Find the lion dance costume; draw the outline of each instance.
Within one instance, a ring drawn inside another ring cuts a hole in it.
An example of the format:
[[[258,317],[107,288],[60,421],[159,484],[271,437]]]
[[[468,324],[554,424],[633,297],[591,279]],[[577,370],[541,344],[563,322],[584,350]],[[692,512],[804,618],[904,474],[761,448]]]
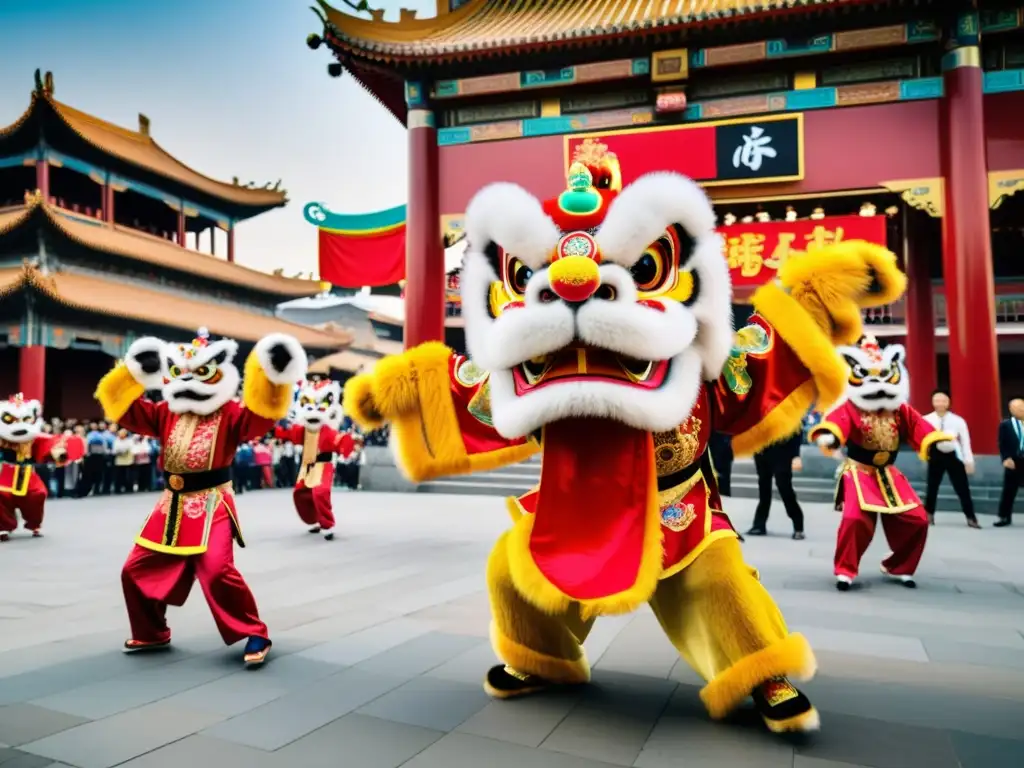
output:
[[[290,409],[294,385],[305,376],[306,355],[294,337],[276,334],[261,339],[245,362],[244,382],[234,362],[238,343],[227,338],[212,342],[203,328],[192,344],[173,344],[147,336],[132,343],[125,359],[101,379],[96,394],[106,417],[137,433],[159,439],[166,487],[144,525],[122,570],[122,583],[132,634],[123,647],[127,653],[168,646],[171,635],[165,616],[167,605],[183,606],[195,579],[199,582],[224,642],[229,645],[247,638],[244,663],[254,667],[263,663],[272,645],[250,589],[234,565],[233,540],[244,546],[231,485],[230,471],[237,446],[267,434]],[[161,390],[162,401],[156,404],[142,396],[149,390]],[[234,398],[242,384],[242,402]]]
[[[40,403],[35,400],[26,400],[20,392],[0,402],[0,542],[6,542],[17,526],[16,510],[21,512],[24,526],[35,537],[40,537],[48,491],[45,483],[34,470],[34,465],[53,461],[57,466],[82,458],[85,448],[83,441],[79,437],[44,435]]]
[[[858,574],[860,562],[874,536],[878,515],[882,515],[882,527],[892,551],[881,563],[882,572],[911,588],[916,586],[913,576],[923,554],[928,531],[928,519],[919,499],[905,476],[894,465],[901,442],[907,442],[926,461],[930,450],[952,452],[955,448],[953,437],[936,430],[909,404],[909,381],[904,362],[905,352],[903,345],[891,344],[882,349],[870,335],[857,345],[839,348],[849,368],[848,399],[808,433],[827,454],[844,446],[847,458],[835,494],[836,508],[842,511],[834,562],[836,585],[840,591],[848,591]]]
[[[274,437],[302,446],[302,462],[293,494],[294,505],[300,518],[309,528],[310,533],[323,533],[326,540],[333,540],[335,520],[333,513],[331,496],[334,476],[334,453],[348,455],[354,448],[353,438],[349,434],[337,432],[341,419],[341,391],[339,383],[328,380],[306,382],[302,387],[294,410],[295,424],[288,426],[277,426]]]
[[[860,337],[860,307],[889,303],[905,285],[891,252],[852,241],[819,253],[793,256],[781,270],[778,283],[762,287],[752,300],[757,310],[734,348],[730,281],[712,206],[698,184],[673,173],[650,173],[622,189],[618,162],[591,143],[573,159],[566,192],[543,204],[518,186],[499,182],[480,191],[468,206],[462,285],[463,314],[470,360],[432,342],[379,362],[374,370],[346,382],[345,410],[367,430],[389,421],[399,463],[413,480],[490,469],[544,451],[539,487],[508,504],[515,525],[497,540],[487,566],[493,648],[503,663],[488,671],[483,687],[493,697],[506,698],[591,679],[583,644],[597,616],[630,612],[648,601],[673,646],[708,683],[700,695],[712,716],[720,719],[750,696],[772,731],[816,730],[818,713],[787,678],[809,679],[817,664],[805,638],[789,633],[780,611],[742,556],[736,533],[723,511],[706,444],[712,429],[731,434],[736,452],[747,453],[792,433],[813,401],[834,402],[842,393],[846,373],[833,347]]]

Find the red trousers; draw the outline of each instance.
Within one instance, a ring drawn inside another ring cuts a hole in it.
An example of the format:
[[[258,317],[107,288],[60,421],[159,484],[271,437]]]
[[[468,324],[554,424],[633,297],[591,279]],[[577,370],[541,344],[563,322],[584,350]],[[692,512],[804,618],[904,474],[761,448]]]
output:
[[[195,579],[199,582],[218,629],[225,643],[229,645],[252,636],[268,638],[267,626],[259,618],[256,602],[248,586],[234,565],[232,522],[222,506],[216,510],[206,552],[200,555],[186,556],[161,553],[136,545],[122,568],[122,585],[133,639],[142,642],[164,642],[170,639],[170,630],[166,621],[167,605],[182,606],[187,598]]]
[[[46,486],[37,474],[33,472],[25,496],[16,496],[9,492],[0,492],[0,532],[13,532],[18,525],[14,510],[20,510],[25,528],[31,530],[35,530],[41,527],[44,515],[44,508],[47,497]]]
[[[335,520],[332,509],[332,500],[331,496],[334,476],[334,464],[327,463],[323,467],[320,483],[314,488],[308,488],[301,482],[295,486],[293,497],[295,508],[301,520],[306,524],[312,526],[317,525],[326,531],[334,528]]]
[[[905,512],[896,514],[881,513],[882,528],[892,552],[881,564],[892,576],[913,575],[922,557],[928,532],[928,520],[924,509],[919,505]],[[855,578],[858,573],[860,561],[873,538],[879,513],[862,511],[854,505],[845,504],[838,533],[834,564],[835,574]]]

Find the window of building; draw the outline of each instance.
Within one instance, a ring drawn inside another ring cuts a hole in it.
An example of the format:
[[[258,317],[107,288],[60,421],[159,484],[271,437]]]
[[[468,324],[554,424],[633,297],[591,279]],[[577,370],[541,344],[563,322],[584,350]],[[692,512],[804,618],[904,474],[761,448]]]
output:
[[[771,72],[767,73],[754,73],[736,76],[716,77],[710,75],[707,81],[698,80],[687,86],[687,96],[692,101],[700,101],[720,98],[788,90],[791,86],[791,75],[787,72]]]
[[[820,86],[838,86],[858,83],[887,81],[922,77],[921,62],[917,56],[904,58],[854,63],[825,68],[820,71],[819,82]]]
[[[652,103],[651,94],[644,89],[634,89],[629,91],[606,93],[597,92],[588,94],[578,94],[560,98],[561,114],[575,114],[645,105]]]

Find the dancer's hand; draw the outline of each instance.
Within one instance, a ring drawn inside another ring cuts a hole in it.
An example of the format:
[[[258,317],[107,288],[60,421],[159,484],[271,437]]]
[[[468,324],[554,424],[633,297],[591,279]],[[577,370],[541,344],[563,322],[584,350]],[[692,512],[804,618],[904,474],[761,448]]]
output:
[[[974,461],[965,462],[965,470],[968,475],[974,475],[976,467]]]
[[[1012,471],[1015,470],[1015,461],[1011,458],[1007,458],[1001,463],[1005,468]]]
[[[793,472],[798,472],[802,471],[802,459],[799,457],[795,457],[792,461],[791,467]]]

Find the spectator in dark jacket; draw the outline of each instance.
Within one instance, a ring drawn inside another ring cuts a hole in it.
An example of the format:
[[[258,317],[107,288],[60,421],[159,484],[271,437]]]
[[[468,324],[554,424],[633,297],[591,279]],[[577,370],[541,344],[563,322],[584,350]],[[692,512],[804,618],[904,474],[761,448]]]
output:
[[[801,470],[800,448],[803,443],[803,433],[801,429],[785,440],[768,446],[754,456],[755,466],[758,478],[759,498],[752,526],[747,535],[767,535],[766,525],[772,501],[772,485],[773,477],[786,511],[793,524],[793,539],[800,540],[804,539],[804,523],[803,514],[796,497],[792,482],[794,470]]]

